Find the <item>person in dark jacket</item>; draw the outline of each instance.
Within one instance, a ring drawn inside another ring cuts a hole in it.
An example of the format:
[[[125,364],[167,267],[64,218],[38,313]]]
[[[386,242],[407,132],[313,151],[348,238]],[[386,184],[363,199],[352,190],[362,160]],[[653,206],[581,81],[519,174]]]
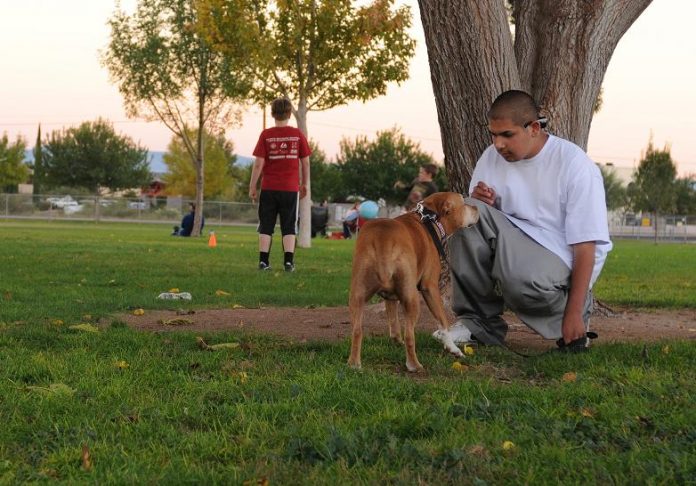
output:
[[[181,223],[181,227],[177,226],[174,226],[174,230],[171,236],[178,236],[189,237],[191,234],[193,229],[195,212],[195,204],[190,203],[190,212],[183,217]],[[201,232],[204,227],[205,221],[204,217],[202,215],[201,228]]]

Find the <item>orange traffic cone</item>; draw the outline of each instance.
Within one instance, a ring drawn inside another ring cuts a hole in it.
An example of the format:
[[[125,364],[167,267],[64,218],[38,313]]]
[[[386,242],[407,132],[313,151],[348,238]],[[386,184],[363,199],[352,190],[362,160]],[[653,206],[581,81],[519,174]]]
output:
[[[211,248],[215,248],[217,245],[216,235],[215,235],[214,231],[211,231],[210,233],[208,245]]]

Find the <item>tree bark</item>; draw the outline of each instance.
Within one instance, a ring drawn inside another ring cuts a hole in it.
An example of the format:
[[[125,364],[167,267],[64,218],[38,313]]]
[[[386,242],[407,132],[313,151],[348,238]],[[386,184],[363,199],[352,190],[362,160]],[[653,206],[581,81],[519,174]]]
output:
[[[514,58],[513,45],[505,8],[502,1],[457,0],[418,0],[424,29],[445,160],[450,186],[457,191],[468,194],[470,178],[477,159],[490,142],[487,126],[486,114],[491,102],[501,91],[521,87]]]
[[[206,119],[205,112],[207,99],[203,87],[207,78],[207,72],[204,68],[201,72],[202,79],[198,94],[198,124],[196,136],[196,159],[194,164],[196,172],[196,191],[195,200],[194,221],[191,236],[201,236],[203,220],[204,188],[204,179],[205,175],[204,166],[204,159],[205,149],[204,145],[205,119]],[[185,125],[182,133],[186,133]]]
[[[487,131],[486,113],[492,100],[503,91],[510,89],[524,89],[534,97],[549,118],[551,131],[586,148],[594,104],[611,56],[619,40],[652,0],[514,0],[515,33],[514,48],[503,0],[418,0],[426,41],[447,169],[451,187],[466,193],[471,174],[478,158],[490,141]]]
[[[522,88],[531,94],[548,117],[550,131],[586,149],[594,106],[600,91],[603,78],[614,50],[623,35],[652,0],[568,0],[560,2],[556,0],[516,0],[514,14],[516,23],[515,52]]]
[[[297,236],[297,246],[301,248],[311,248],[311,174],[309,180],[305,181],[307,191],[306,196],[299,201],[299,217],[300,219],[299,232]],[[306,98],[301,97],[298,103],[298,106],[294,113],[298,128],[309,140],[307,125],[307,115],[308,111]],[[301,165],[299,169],[301,175]]]

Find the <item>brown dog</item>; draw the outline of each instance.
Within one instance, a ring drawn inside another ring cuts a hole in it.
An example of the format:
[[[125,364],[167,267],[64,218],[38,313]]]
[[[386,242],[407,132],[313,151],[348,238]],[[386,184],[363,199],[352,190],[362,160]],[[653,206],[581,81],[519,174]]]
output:
[[[448,192],[434,193],[422,201],[416,211],[402,215],[394,219],[376,219],[367,222],[360,231],[354,251],[349,304],[352,327],[351,354],[347,364],[355,368],[361,368],[362,320],[365,305],[373,295],[377,294],[385,300],[390,337],[399,343],[403,342],[401,329],[397,320],[397,301],[401,302],[406,319],[405,328],[406,368],[413,372],[424,369],[416,357],[414,328],[420,312],[419,289],[432,314],[438,321],[445,349],[457,356],[462,356],[462,352],[454,343],[449,335],[449,326],[438,285],[441,268],[439,251],[426,225],[433,224],[440,239],[444,239],[459,229],[475,224],[478,220],[478,209],[465,203],[462,194]]]

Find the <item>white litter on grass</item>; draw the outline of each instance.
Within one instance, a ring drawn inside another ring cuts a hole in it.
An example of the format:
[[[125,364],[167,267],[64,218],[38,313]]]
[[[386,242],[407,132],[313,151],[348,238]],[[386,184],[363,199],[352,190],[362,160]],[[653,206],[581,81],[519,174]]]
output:
[[[158,295],[157,299],[166,300],[192,300],[192,295],[188,292],[163,292]]]

